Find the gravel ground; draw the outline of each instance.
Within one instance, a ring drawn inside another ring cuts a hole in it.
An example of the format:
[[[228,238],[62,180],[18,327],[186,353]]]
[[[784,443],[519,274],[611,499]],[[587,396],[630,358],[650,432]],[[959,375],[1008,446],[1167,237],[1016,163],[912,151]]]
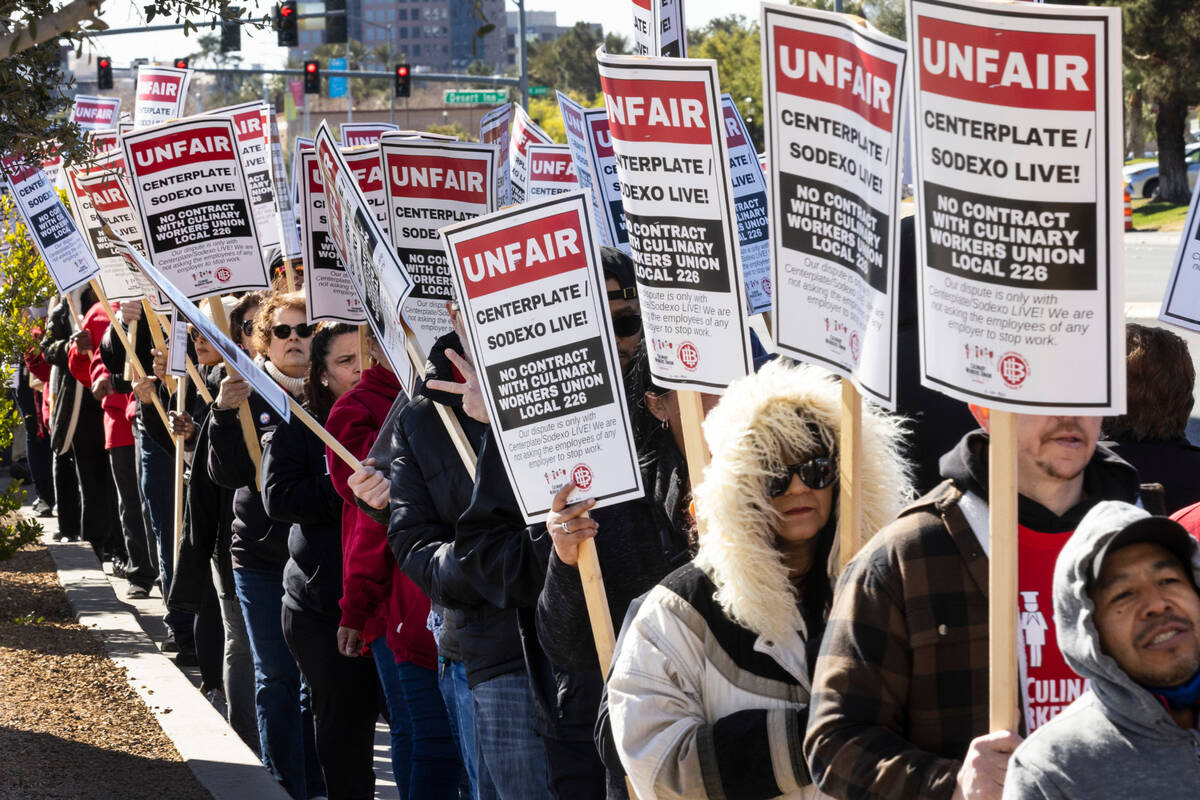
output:
[[[104,656],[102,645],[74,620],[50,556],[42,544],[27,546],[8,562],[0,562],[0,798],[97,798],[197,800],[209,798],[139,697],[127,684],[125,672]]]

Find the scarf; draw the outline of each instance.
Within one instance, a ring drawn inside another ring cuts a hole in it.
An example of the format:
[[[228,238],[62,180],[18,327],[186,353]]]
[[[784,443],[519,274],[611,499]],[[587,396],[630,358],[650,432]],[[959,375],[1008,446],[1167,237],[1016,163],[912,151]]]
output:
[[[306,377],[293,378],[283,373],[270,361],[260,357],[256,359],[270,377],[274,380],[290,394],[296,398],[301,398],[303,394]]]
[[[1151,693],[1157,696],[1172,710],[1179,710],[1190,709],[1200,703],[1200,669],[1189,680],[1177,686],[1169,688],[1156,688],[1146,687]]]

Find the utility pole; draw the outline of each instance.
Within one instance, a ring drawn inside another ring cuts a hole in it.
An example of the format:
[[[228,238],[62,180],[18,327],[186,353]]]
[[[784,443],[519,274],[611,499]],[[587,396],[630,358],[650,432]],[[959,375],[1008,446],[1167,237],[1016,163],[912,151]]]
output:
[[[352,122],[352,79],[347,77],[346,82],[347,114],[347,122]],[[346,46],[346,62],[348,70],[352,70],[350,47],[350,37],[347,35]]]
[[[527,63],[527,43],[526,39],[527,31],[524,0],[513,0],[518,9],[519,70],[519,87],[521,98],[521,106],[528,111],[528,86]]]

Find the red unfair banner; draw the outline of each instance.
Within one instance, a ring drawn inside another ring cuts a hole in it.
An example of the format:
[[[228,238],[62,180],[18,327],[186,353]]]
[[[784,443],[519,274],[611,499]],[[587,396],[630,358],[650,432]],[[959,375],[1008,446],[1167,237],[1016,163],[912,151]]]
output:
[[[776,61],[775,79],[777,92],[835,104],[854,112],[879,129],[892,130],[893,114],[899,98],[893,97],[892,87],[896,78],[896,68],[893,63],[864,52],[849,41],[837,37],[782,27],[775,31]]]
[[[263,105],[257,105],[242,111],[234,113],[229,117],[234,123],[236,135],[239,142],[244,142],[258,139],[268,141],[268,137],[265,131],[263,123]]]
[[[485,169],[478,159],[461,159],[442,156],[423,156],[394,151],[389,151],[386,156],[388,178],[393,194],[413,198],[455,201],[480,204],[487,204],[486,174]]]
[[[217,125],[210,128],[189,128],[166,136],[133,143],[129,146],[140,177],[185,165],[216,161],[227,161],[239,158],[228,135],[228,129],[223,125]]]
[[[139,83],[139,89],[136,100],[168,103],[173,103],[178,101],[180,94],[180,88],[183,81],[182,76],[156,74],[153,80]]]
[[[1094,36],[995,29],[918,15],[916,22],[921,89],[926,92],[983,103],[1020,108],[1068,111],[1094,111],[1096,70]]]
[[[697,82],[682,82],[609,78],[603,83],[612,135],[624,141],[651,141],[663,143],[710,145],[713,139],[707,123],[709,113],[704,85]]]
[[[356,153],[342,153],[355,178],[357,183],[364,193],[373,192],[380,192],[384,189],[383,172],[379,163],[378,152],[374,150]]]
[[[578,214],[574,210],[530,221],[515,227],[461,242],[455,246],[455,255],[462,265],[468,296],[478,298],[499,291],[531,283],[562,273],[588,267],[588,262]]]
[[[572,158],[569,152],[558,152],[535,149],[531,154],[530,166],[531,178],[537,180],[558,182],[570,185],[577,184],[577,179]]]

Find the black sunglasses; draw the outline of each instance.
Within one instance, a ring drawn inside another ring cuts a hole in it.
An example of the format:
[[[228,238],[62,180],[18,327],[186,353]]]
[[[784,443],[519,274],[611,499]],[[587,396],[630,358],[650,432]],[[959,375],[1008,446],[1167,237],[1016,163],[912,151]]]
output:
[[[190,339],[194,342],[198,341],[204,337],[202,333],[199,328],[193,327],[189,327],[189,335]]]
[[[294,330],[299,338],[309,338],[314,332],[317,326],[306,323],[302,323],[295,326],[284,324],[279,324],[272,326],[270,330],[275,338],[283,340],[289,338]]]
[[[837,476],[837,466],[835,460],[829,457],[816,457],[804,462],[790,465],[784,468],[782,472],[773,474],[768,480],[766,489],[770,497],[777,497],[785,493],[790,485],[793,475],[798,476],[803,484],[814,491],[826,488],[833,484]]]
[[[642,317],[638,314],[625,314],[625,315],[614,317],[612,322],[613,330],[616,336],[620,338],[626,338],[637,334],[642,328]]]

